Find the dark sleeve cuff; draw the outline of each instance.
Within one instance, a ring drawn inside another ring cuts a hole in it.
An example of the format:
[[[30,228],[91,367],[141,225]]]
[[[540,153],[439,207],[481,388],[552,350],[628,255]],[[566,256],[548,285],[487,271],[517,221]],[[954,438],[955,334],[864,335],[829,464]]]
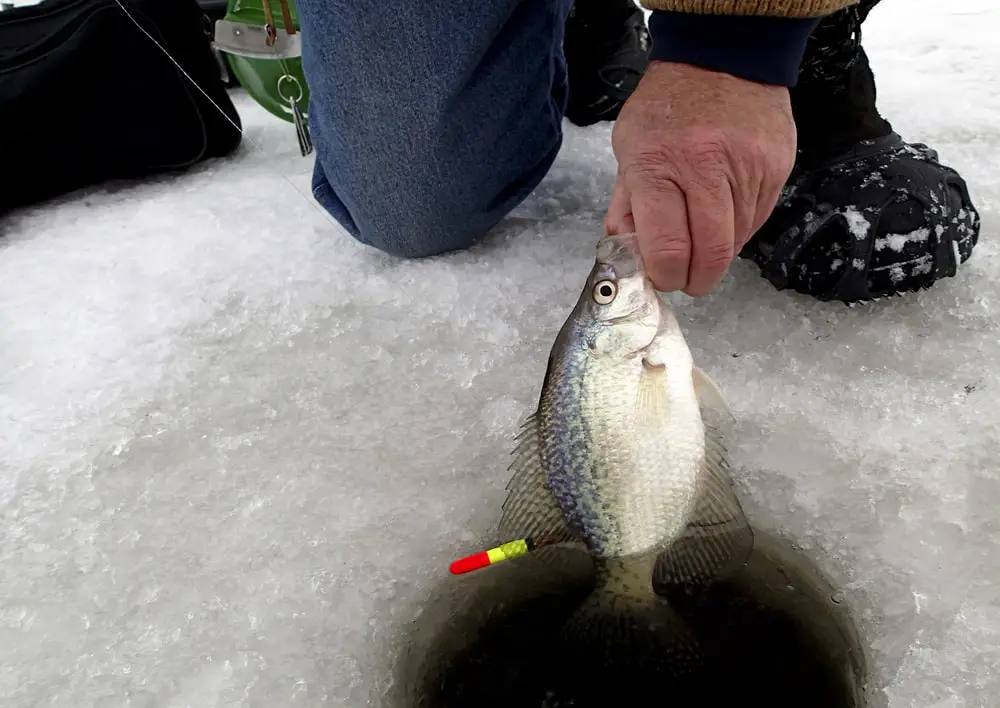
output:
[[[808,38],[822,18],[787,18],[756,16],[701,15],[653,10],[649,19],[649,29],[652,40],[651,60],[683,63],[730,74],[761,83],[791,87],[795,85]]]

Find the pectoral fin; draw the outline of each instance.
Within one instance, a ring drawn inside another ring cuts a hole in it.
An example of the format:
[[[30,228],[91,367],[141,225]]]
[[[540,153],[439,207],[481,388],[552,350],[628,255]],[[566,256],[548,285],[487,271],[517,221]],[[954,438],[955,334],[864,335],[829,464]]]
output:
[[[670,405],[667,393],[666,382],[666,368],[648,360],[644,360],[638,385],[636,405],[637,409],[637,423],[641,426],[658,429],[667,423],[670,410]]]
[[[693,380],[696,394],[702,404],[706,405],[726,413],[731,419],[735,419],[735,415],[732,410],[720,388],[708,374],[696,366],[693,369]]]

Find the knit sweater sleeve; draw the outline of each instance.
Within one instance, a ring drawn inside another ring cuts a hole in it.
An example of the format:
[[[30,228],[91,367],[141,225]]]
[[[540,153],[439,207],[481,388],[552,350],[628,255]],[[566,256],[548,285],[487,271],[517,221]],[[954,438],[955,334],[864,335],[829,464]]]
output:
[[[823,17],[845,7],[855,4],[856,0],[642,0],[643,7],[650,11],[649,28],[653,43],[651,60],[678,62],[727,73],[756,82],[790,87],[795,85],[808,38]]]
[[[645,9],[653,11],[660,10],[700,15],[757,16],[792,18],[805,18],[826,16],[846,7],[856,4],[858,0],[642,0],[641,4]]]

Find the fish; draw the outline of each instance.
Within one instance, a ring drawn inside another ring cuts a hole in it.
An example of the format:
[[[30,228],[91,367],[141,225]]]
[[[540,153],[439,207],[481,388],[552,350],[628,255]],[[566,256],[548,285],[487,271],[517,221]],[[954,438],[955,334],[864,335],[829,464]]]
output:
[[[648,278],[634,233],[603,237],[598,242],[595,260],[580,295],[552,344],[536,410],[525,420],[517,438],[498,530],[506,538],[532,538],[535,544],[578,546],[589,552],[597,570],[595,587],[567,625],[578,637],[629,640],[627,633],[661,628],[677,620],[656,585],[691,586],[707,583],[745,564],[753,547],[753,534],[734,489],[726,450],[718,427],[705,421],[706,407],[734,416],[717,383],[696,365],[677,318]]]

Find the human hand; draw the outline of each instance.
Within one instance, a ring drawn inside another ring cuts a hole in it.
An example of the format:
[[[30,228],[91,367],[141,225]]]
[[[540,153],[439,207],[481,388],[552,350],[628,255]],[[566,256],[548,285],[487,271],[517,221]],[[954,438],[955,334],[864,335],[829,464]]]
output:
[[[655,287],[662,292],[680,290],[692,296],[707,294],[717,285],[742,247],[770,215],[794,164],[797,136],[787,88],[754,82],[684,64],[652,61],[633,95],[623,107],[613,130],[612,145],[620,168],[605,223],[607,234],[636,232],[640,251]]]

